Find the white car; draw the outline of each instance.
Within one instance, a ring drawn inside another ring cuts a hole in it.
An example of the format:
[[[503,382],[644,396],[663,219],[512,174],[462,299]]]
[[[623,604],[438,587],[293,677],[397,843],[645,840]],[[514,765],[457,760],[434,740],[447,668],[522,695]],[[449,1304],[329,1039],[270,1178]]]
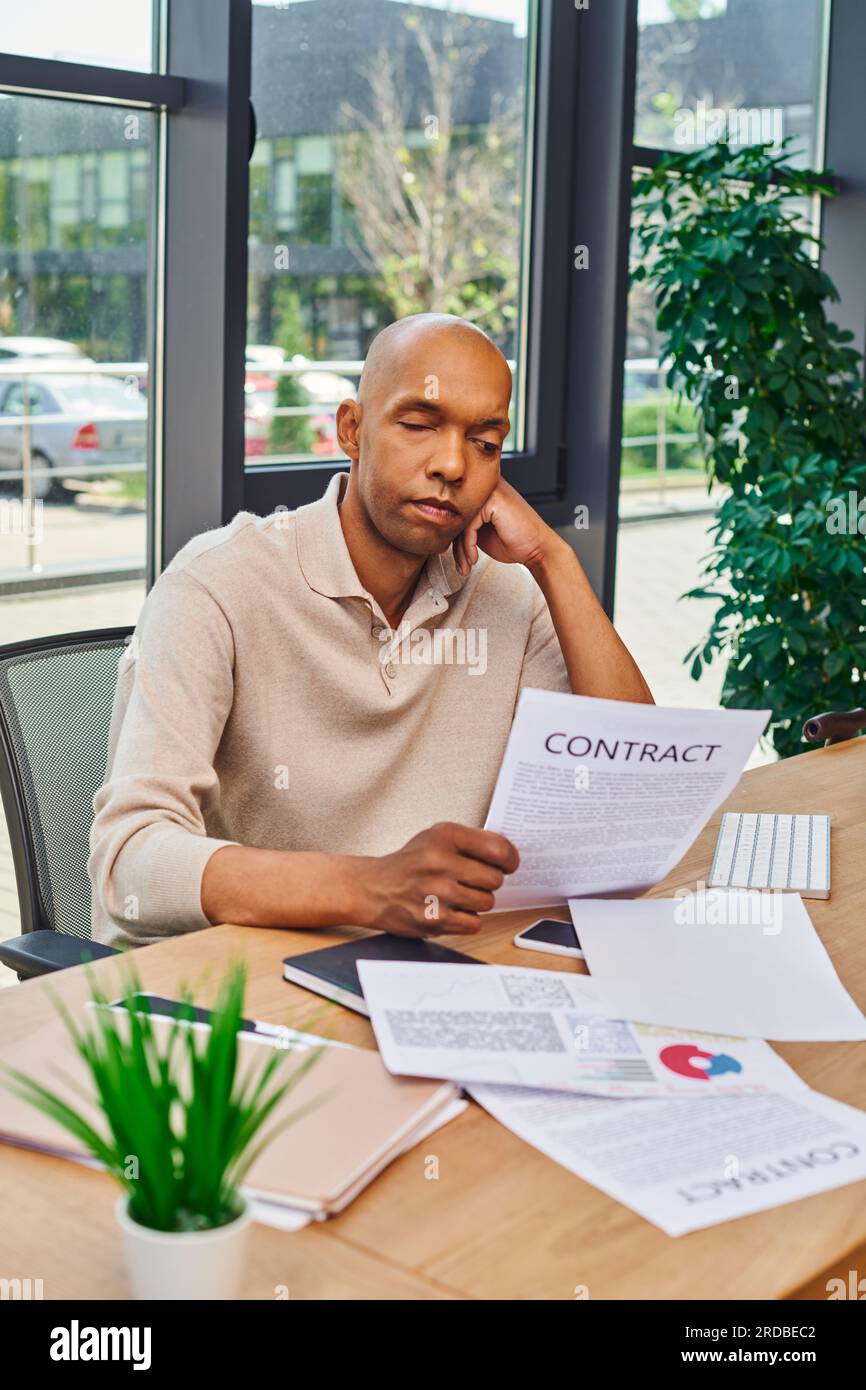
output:
[[[54,360],[73,359],[79,362],[88,362],[92,361],[75,343],[53,338],[20,336],[18,337],[0,337],[0,361],[25,358],[50,359]]]

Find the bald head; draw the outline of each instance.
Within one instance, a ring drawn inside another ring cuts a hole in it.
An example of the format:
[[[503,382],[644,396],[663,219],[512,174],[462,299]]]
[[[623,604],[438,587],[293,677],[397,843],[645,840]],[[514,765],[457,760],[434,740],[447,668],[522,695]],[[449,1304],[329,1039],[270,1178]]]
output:
[[[489,357],[490,369],[499,372],[501,381],[507,380],[510,394],[511,373],[504,355],[481,328],[460,317],[448,314],[427,312],[405,317],[387,326],[377,334],[369,348],[359,382],[358,398],[362,405],[367,405],[384,389],[392,384],[400,363],[417,349],[423,352],[428,343],[431,349],[431,373],[433,373],[432,353],[437,337],[445,337],[456,345],[462,339],[470,349],[480,350]]]
[[[402,555],[401,564],[416,565],[415,557],[444,552],[476,514],[498,484],[502,448],[510,428],[511,373],[505,357],[481,329],[454,315],[424,313],[401,319],[382,330],[372,342],[360,381],[357,398],[341,401],[336,418],[339,445],[353,465],[341,512],[343,527],[357,537],[376,538],[374,545]]]

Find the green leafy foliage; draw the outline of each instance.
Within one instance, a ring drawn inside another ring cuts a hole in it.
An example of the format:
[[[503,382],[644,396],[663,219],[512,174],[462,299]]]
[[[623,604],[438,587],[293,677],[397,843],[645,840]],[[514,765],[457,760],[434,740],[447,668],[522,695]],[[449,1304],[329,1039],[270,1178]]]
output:
[[[243,1015],[245,968],[237,964],[221,983],[208,1030],[191,1028],[194,1015],[191,995],[183,990],[181,1015],[165,1029],[156,1031],[133,968],[123,995],[124,1011],[110,1009],[108,996],[91,981],[92,1025],[82,1029],[62,1003],[55,1001],[77,1050],[89,1071],[107,1129],[99,1131],[58,1093],[18,1071],[5,1067],[8,1087],[72,1134],[113,1176],[129,1196],[129,1215],[143,1226],[168,1233],[215,1228],[236,1218],[241,1207],[239,1187],[253,1162],[273,1138],[325,1097],[294,1110],[263,1136],[260,1132],[282,1100],[319,1059],[321,1048],[311,1049],[283,1080],[286,1058],[297,1055],[279,1047],[265,1048],[263,1066],[238,1076],[238,1035]]]
[[[821,711],[863,704],[866,501],[866,452],[862,358],[850,344],[852,336],[827,318],[826,303],[839,298],[833,283],[813,260],[808,247],[821,242],[805,232],[793,201],[829,195],[821,176],[789,166],[787,140],[776,155],[767,144],[733,150],[724,141],[696,152],[666,155],[634,184],[640,256],[632,277],[652,285],[670,367],[668,383],[696,406],[708,476],[730,489],[716,516],[701,586],[688,595],[718,602],[707,636],[687,656],[694,679],[717,656],[728,661],[722,700],[728,706],[773,709],[769,735],[781,756],[803,751],[802,722]]]

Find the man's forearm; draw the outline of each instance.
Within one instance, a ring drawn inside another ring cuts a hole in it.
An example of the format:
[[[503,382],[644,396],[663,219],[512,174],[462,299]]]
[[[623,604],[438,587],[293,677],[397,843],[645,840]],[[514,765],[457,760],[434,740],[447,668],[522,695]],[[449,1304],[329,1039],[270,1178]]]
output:
[[[204,913],[212,923],[231,923],[243,926],[286,927],[315,927],[364,924],[358,889],[359,867],[365,861],[354,856],[309,852],[277,851],[230,845],[217,850],[206,863],[201,885],[201,903]]]
[[[652,704],[653,697],[639,669],[599,603],[576,555],[565,540],[558,536],[549,550],[529,569],[545,596],[565,661],[573,692],[577,694]]]

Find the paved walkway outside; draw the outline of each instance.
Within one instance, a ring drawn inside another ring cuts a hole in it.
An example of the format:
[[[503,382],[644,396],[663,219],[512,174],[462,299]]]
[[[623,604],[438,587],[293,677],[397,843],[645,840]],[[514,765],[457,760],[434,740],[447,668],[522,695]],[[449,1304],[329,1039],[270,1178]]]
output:
[[[680,601],[679,596],[698,582],[701,555],[708,549],[707,534],[710,516],[685,514],[672,519],[639,521],[620,526],[617,566],[616,626],[644,672],[658,704],[703,707],[718,706],[723,674],[721,668],[710,668],[697,683],[691,680],[681,658],[701,636],[708,623],[712,605],[698,601]],[[135,623],[143,597],[143,585],[136,583],[0,599],[0,640],[6,642],[63,631]],[[8,838],[0,815],[0,939],[18,933],[17,904]],[[0,966],[0,983],[14,982],[14,975]],[[772,759],[760,750],[753,757],[749,766]]]
[[[0,516],[5,524],[0,536],[0,581],[27,576],[30,561],[49,571],[56,566],[77,566],[85,570],[90,565],[123,564],[131,569],[144,567],[146,550],[146,520],[143,512],[111,511],[89,505],[77,505],[49,502],[30,516],[12,499],[3,496],[0,500]],[[37,544],[32,550],[28,545],[24,525],[31,520]]]
[[[640,666],[658,704],[703,707],[718,706],[724,675],[721,667],[705,669],[699,682],[693,681],[682,659],[706,632],[713,609],[711,602],[681,599],[681,595],[699,583],[702,558],[709,549],[708,528],[713,518],[702,515],[628,523],[619,527],[617,555],[614,622],[618,632]]]

